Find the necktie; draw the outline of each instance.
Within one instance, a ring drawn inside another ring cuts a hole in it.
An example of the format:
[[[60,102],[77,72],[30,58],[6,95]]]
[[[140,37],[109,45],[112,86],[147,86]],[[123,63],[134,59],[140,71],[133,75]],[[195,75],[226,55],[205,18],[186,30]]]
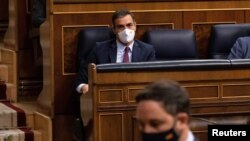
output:
[[[124,52],[123,59],[123,63],[128,63],[129,61],[129,57],[128,53],[129,51],[129,47],[125,47]]]

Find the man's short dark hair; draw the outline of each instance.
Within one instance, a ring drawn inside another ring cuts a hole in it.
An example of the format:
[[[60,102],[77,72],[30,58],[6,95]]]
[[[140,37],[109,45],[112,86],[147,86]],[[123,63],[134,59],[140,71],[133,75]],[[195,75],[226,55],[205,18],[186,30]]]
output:
[[[112,22],[114,27],[115,25],[115,20],[119,18],[126,17],[124,16],[130,15],[132,17],[133,21],[135,21],[135,17],[134,14],[127,9],[118,9],[120,10],[116,10],[112,17]]]
[[[185,112],[185,113],[189,114],[189,97],[187,92],[185,88],[183,87],[177,82],[169,80],[163,80],[152,83],[144,88],[136,97],[136,102],[138,103],[142,101],[151,100],[156,101],[162,104],[163,108],[167,111],[166,112],[172,115],[176,115],[181,112]]]

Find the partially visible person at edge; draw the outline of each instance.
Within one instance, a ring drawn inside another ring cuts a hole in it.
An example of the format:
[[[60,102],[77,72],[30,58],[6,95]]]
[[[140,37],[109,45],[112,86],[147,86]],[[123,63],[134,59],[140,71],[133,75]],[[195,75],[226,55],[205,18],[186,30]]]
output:
[[[250,59],[250,37],[239,37],[236,41],[231,49],[231,50],[228,56],[228,59]]]
[[[121,9],[116,11],[115,11],[112,17],[113,30],[116,36],[116,39],[96,43],[96,44],[93,50],[90,54],[86,63],[81,64],[75,83],[76,87],[76,91],[79,93],[83,93],[84,94],[88,92],[88,77],[87,68],[89,63],[101,64],[110,63],[123,63],[123,56],[125,52],[125,48],[128,48],[128,62],[137,62],[150,61],[155,60],[155,51],[153,46],[145,43],[141,41],[137,40],[134,39],[135,35],[136,27],[135,15],[128,10],[126,9]]]
[[[40,27],[41,24],[45,21],[46,17],[46,0],[34,0],[34,3],[32,11],[32,26],[35,27]]]
[[[142,141],[197,141],[197,140],[191,131],[189,125],[189,97],[187,91],[182,87],[177,82],[168,80],[162,80],[153,83],[149,85],[136,96],[137,107],[136,112],[136,117],[139,125],[139,129],[141,133],[142,137]]]

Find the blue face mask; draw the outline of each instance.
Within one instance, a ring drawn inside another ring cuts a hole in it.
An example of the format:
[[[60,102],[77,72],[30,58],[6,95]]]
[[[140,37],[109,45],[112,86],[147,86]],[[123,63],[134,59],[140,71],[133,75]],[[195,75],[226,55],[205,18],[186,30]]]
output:
[[[170,130],[159,133],[142,133],[142,141],[178,141],[178,136],[174,130],[175,129],[170,129]]]

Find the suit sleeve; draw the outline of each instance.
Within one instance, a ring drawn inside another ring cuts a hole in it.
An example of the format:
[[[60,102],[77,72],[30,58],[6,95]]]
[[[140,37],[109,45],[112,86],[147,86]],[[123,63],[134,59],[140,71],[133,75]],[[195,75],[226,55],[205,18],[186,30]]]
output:
[[[76,88],[81,84],[87,84],[88,82],[88,75],[87,71],[88,65],[85,61],[81,61],[80,66],[78,71],[77,76],[75,80],[75,88]]]
[[[156,60],[155,51],[154,47],[152,45],[151,48],[148,58],[148,61],[155,61]]]
[[[93,49],[88,56],[87,58],[86,56],[86,60],[81,60],[77,75],[76,79],[75,80],[74,85],[75,89],[81,84],[88,84],[88,65],[91,63],[96,63],[95,50],[96,47],[93,48]]]

